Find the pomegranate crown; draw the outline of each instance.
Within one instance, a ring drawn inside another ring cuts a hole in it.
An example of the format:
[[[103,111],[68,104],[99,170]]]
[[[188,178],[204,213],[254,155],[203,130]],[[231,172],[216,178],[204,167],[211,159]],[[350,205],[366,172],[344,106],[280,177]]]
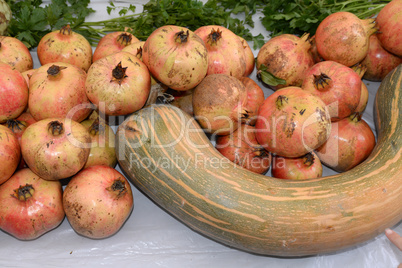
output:
[[[118,42],[123,45],[126,46],[130,45],[132,40],[132,35],[128,33],[124,33],[120,34],[117,38],[117,42]]]
[[[112,71],[112,80],[111,78],[110,82],[117,81],[120,86],[121,84],[123,79],[129,76],[126,75],[126,71],[128,67],[122,67],[121,60],[117,65]]]
[[[70,35],[72,34],[72,30],[69,24],[68,24],[64,26],[60,29],[60,31],[59,32],[64,35]]]
[[[175,41],[179,43],[186,43],[188,39],[189,34],[189,30],[186,31],[186,32],[183,30],[180,31],[175,34]]]
[[[208,36],[207,38],[207,42],[211,44],[216,44],[222,37],[222,32],[219,28],[215,30],[216,29],[212,28],[211,32]]]

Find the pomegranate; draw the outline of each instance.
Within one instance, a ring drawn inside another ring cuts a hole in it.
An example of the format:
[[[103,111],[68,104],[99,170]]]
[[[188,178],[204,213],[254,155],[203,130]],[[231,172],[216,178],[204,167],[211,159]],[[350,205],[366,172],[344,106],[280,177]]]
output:
[[[198,85],[207,74],[208,64],[208,57],[207,50],[204,43],[201,38],[193,32],[183,27],[171,25],[166,25],[155,30],[147,39],[143,47],[143,61],[148,67],[151,73],[158,81],[175,90],[184,91],[191,89]]]
[[[62,62],[70,64],[78,67],[85,71],[88,70],[92,62],[92,47],[86,38],[80,34],[73,31],[68,24],[59,30],[51,32],[42,37],[37,48],[37,53],[40,63],[43,65],[51,63]]]
[[[107,166],[91,166],[81,171],[73,177],[66,187],[63,194],[63,204],[67,219],[74,230],[79,234],[89,238],[99,239],[108,237],[118,232],[128,218],[133,208],[133,197],[130,184],[124,176],[116,170]]]
[[[369,96],[369,92],[367,87],[362,81],[361,86],[361,91],[359,103],[355,110],[355,113],[363,114],[364,110],[365,110],[368,102]]]
[[[258,111],[264,100],[265,99],[263,90],[261,88],[255,81],[248,77],[241,77],[240,80],[246,88],[247,92],[247,104],[245,109],[246,109],[248,114],[248,118],[246,119],[245,123],[254,126],[258,115]]]
[[[228,135],[238,128],[238,123],[240,123],[248,118],[248,113],[245,109],[247,104],[247,90],[243,84],[238,79],[233,76],[222,74],[212,74],[206,76],[200,84],[195,88],[192,99],[194,115],[201,126],[206,132],[221,135]]]
[[[33,59],[27,47],[21,41],[14,37],[4,36],[0,36],[0,62],[8,64],[20,72],[23,72],[33,68]]]
[[[376,22],[379,29],[378,37],[380,42],[385,49],[390,52],[398,56],[402,57],[402,38],[401,34],[402,30],[402,0],[393,0],[382,8],[376,18]]]
[[[48,118],[39,121],[31,125],[26,129],[21,138],[21,151],[25,161],[29,168],[40,177],[47,180],[58,180],[70,177],[77,173],[85,164],[89,156],[91,139],[87,129],[79,123],[70,119]]]
[[[358,74],[352,69],[339,63],[332,61],[322,61],[311,67],[305,74],[302,86],[303,90],[307,91],[320,98],[329,108],[331,119],[333,121],[339,120],[348,116],[354,112],[360,101],[362,82]]]
[[[13,133],[10,129],[3,125],[0,125],[0,164],[1,162],[0,169],[0,184],[1,184],[8,180],[12,176],[14,172],[17,168],[19,164],[21,156],[21,151],[18,139]]]
[[[304,35],[300,38],[294,35],[288,34],[281,34],[283,35],[276,36],[267,41],[261,48],[257,55],[256,61],[257,77],[274,90],[289,86],[301,86],[304,76],[304,74],[314,63],[312,55],[309,51],[311,47],[311,44],[308,40],[308,34]]]
[[[239,37],[242,43],[244,49],[245,57],[246,68],[244,73],[243,76],[248,76],[254,71],[255,65],[255,57],[253,52],[250,47],[248,43],[245,39],[240,36]]]
[[[115,167],[117,163],[117,159],[115,151],[115,135],[111,127],[104,122],[98,119],[94,120],[85,120],[81,123],[88,131],[92,139],[90,152],[87,160],[83,168],[86,168],[90,166],[101,165],[107,165],[105,166]]]
[[[321,99],[306,91],[298,87],[286,87],[275,92],[266,99],[260,107],[255,127],[256,129],[256,139],[266,150],[274,154],[285,157],[300,157],[312,151],[323,144],[329,136],[331,128],[331,124],[329,112],[325,104]]]
[[[37,121],[48,118],[56,117],[63,118],[67,117],[79,122],[83,120],[89,115],[93,108],[85,92],[85,83],[87,75],[84,71],[77,66],[61,62],[44,64],[36,70],[30,78],[28,107],[31,114]]]
[[[326,17],[319,25],[315,33],[316,44],[319,55],[321,55],[323,59],[337,62],[349,67],[362,61],[367,55],[369,47],[369,36],[376,32],[375,23],[375,19],[368,19],[362,20],[352,13],[343,11],[333,13]]]
[[[65,217],[62,201],[62,187],[60,181],[47,181],[34,174],[30,169],[26,168],[16,172],[9,180],[0,186],[0,219],[0,229],[21,240],[33,240],[58,227]]]
[[[263,147],[259,145],[255,137],[255,129],[253,126],[242,124],[239,128],[229,135],[222,136],[218,136],[216,142],[216,148],[220,153],[231,161],[238,165],[251,171],[257,173],[262,174],[266,173],[269,169],[271,164],[271,157],[270,153],[266,151]]]
[[[19,116],[25,109],[28,103],[28,86],[27,86],[24,78],[19,71],[15,70],[9,65],[5,63],[0,63],[0,123],[4,123],[9,119],[13,119]]]
[[[329,138],[323,145],[316,149],[317,154],[323,164],[339,172],[343,172],[351,169],[361,163],[369,156],[375,145],[375,137],[370,127],[361,117],[358,113],[355,113],[350,116],[337,122],[332,123],[332,130]]]
[[[274,156],[272,162],[272,176],[276,178],[284,179],[301,180],[305,180],[309,179],[318,178],[322,176],[323,168],[320,160],[314,152],[311,152],[301,157],[295,158],[287,158],[278,156]]]
[[[369,50],[367,55],[361,63],[366,66],[367,69],[363,77],[365,79],[373,81],[380,81],[392,70],[402,63],[402,56],[400,57],[394,55],[385,50],[382,46],[378,39],[378,34],[370,36],[370,43]]]
[[[102,37],[102,38],[98,43],[95,49],[93,56],[93,63],[99,59],[120,51],[131,44],[139,41],[140,40],[130,33],[122,31],[115,32],[109,33]]]
[[[130,53],[121,51],[108,56],[104,57],[93,63],[89,70],[85,85],[86,89],[86,93],[90,101],[104,114],[117,116],[130,114],[142,108],[146,102],[149,95],[151,84],[150,74],[145,64],[135,56]]]
[[[206,25],[195,30],[194,33],[202,39],[208,52],[208,69],[207,74],[224,74],[240,78],[244,75],[246,68],[246,59],[244,46],[238,36],[225,27],[216,25]]]

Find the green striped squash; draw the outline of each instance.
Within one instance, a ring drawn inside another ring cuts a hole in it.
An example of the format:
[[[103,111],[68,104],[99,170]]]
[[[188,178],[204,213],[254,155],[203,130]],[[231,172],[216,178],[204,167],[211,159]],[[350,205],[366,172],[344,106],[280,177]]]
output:
[[[402,101],[402,65],[387,76],[379,88],[376,98],[376,122],[378,133],[378,142],[370,157],[363,163],[348,172],[307,181],[295,181],[281,180],[252,173],[233,164],[217,152],[194,119],[173,106],[157,105],[142,109],[129,117],[119,127],[117,133],[117,151],[120,167],[133,184],[157,204],[189,227],[205,236],[230,247],[258,254],[278,256],[303,256],[333,252],[353,246],[373,238],[402,219],[402,168],[401,149],[402,117],[401,113]]]

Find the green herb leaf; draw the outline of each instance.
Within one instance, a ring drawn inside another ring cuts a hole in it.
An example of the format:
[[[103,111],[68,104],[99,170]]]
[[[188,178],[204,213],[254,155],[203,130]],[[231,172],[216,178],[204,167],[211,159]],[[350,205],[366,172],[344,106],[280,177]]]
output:
[[[258,71],[257,70],[257,75],[258,79],[259,79],[266,84],[271,86],[275,86],[282,85],[286,84],[286,80],[279,78],[274,75],[268,71],[267,70],[267,66],[263,64],[261,64],[261,65]]]

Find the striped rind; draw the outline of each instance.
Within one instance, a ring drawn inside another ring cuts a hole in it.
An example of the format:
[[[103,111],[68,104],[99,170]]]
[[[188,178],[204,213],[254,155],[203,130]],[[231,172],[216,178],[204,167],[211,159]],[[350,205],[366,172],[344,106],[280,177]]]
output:
[[[305,181],[280,180],[250,172],[235,165],[222,156],[212,145],[202,130],[194,119],[176,107],[165,105],[156,105],[140,110],[125,120],[119,127],[117,133],[117,154],[120,166],[132,183],[157,204],[189,227],[209,238],[231,247],[258,254],[278,256],[305,256],[339,251],[369,240],[400,221],[402,217],[402,170],[401,149],[402,117],[401,113],[402,101],[402,64],[383,80],[376,96],[376,120],[378,135],[377,144],[369,158],[363,163],[349,171],[332,176]]]

